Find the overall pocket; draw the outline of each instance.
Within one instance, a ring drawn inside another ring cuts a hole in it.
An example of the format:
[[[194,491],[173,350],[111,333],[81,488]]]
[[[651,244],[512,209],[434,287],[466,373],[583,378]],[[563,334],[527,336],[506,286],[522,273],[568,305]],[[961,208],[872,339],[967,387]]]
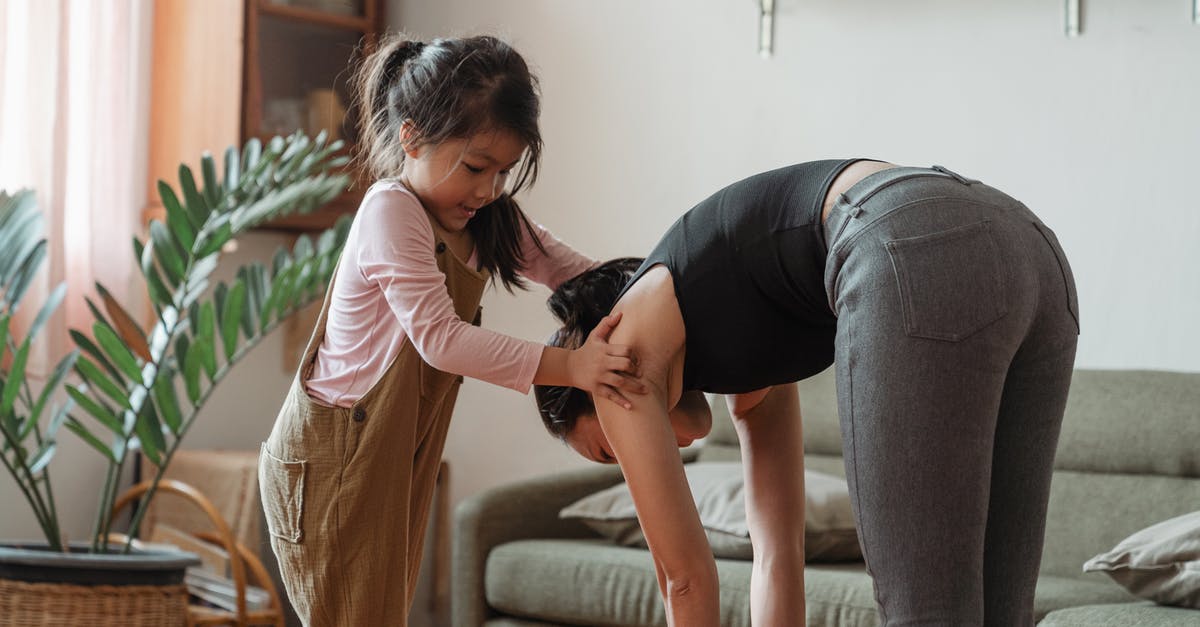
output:
[[[990,220],[980,222],[926,235],[889,241],[885,244],[894,269],[902,308],[905,330],[908,336],[954,342],[961,341],[1006,315],[1007,311],[1003,277],[998,248],[991,230]]]
[[[293,543],[300,543],[303,537],[304,490],[306,461],[287,461],[276,457],[268,451],[266,443],[262,444],[259,462],[259,479],[265,516],[269,531],[272,536]]]

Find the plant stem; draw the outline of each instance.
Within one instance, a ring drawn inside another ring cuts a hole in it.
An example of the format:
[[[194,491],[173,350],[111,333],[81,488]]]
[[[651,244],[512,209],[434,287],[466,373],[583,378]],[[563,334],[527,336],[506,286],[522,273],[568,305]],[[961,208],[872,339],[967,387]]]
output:
[[[94,521],[91,542],[91,552],[95,553],[99,551],[100,545],[99,545],[103,521],[106,517],[108,513],[105,506],[113,483],[113,475],[116,464],[112,461],[110,461],[107,469],[106,478],[97,511],[97,515]]]
[[[35,500],[30,492],[31,488],[36,494],[37,490],[36,485],[28,486],[22,481],[16,469],[8,460],[6,455],[0,455],[0,459],[11,474],[28,501],[40,527],[41,527],[51,549],[57,551],[63,550],[60,541],[49,524],[49,520],[39,506],[39,502]]]

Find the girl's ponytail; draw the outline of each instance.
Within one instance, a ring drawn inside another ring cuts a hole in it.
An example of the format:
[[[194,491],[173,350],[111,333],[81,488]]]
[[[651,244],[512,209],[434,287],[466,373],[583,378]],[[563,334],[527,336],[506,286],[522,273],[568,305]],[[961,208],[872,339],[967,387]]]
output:
[[[427,44],[394,34],[381,41],[377,49],[363,61],[356,78],[356,99],[360,106],[359,127],[359,138],[360,158],[373,178],[382,178],[393,175],[399,170],[403,160],[403,151],[394,149],[394,144],[403,120],[405,105],[399,85],[409,61],[419,56]]]

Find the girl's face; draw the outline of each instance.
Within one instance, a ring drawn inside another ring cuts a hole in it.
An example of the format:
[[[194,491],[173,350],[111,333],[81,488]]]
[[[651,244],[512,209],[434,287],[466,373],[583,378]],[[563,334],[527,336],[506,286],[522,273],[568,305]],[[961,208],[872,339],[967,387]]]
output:
[[[462,232],[478,210],[491,202],[505,190],[508,177],[527,147],[514,133],[506,131],[488,131],[479,133],[468,139],[452,139],[437,145],[423,145],[406,148],[406,158],[401,178],[442,228],[451,233]]]

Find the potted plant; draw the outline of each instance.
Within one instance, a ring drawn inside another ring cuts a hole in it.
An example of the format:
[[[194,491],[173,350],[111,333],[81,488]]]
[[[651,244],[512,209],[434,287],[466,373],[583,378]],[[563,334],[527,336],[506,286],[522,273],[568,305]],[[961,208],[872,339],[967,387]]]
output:
[[[0,332],[0,458],[24,496],[44,534],[44,544],[0,544],[0,624],[54,624],[96,624],[164,624],[164,612],[183,611],[182,574],[193,558],[131,550],[132,540],[109,546],[111,512],[125,465],[140,451],[155,465],[151,488],[134,510],[127,537],[134,538],[156,486],[209,395],[232,367],[283,320],[322,296],[350,228],[346,217],[314,239],[302,235],[291,250],[279,249],[269,265],[257,262],[238,267],[234,281],[209,286],[225,243],[263,222],[293,212],[308,212],[344,192],[349,177],[334,170],[347,162],[336,154],[342,142],[327,143],[324,132],[313,139],[298,133],[263,144],[252,138],[240,152],[231,146],[225,153],[222,176],[210,154],[201,159],[201,185],[187,166],[180,166],[178,189],[160,180],[158,185],[166,219],[151,221],[147,240],[133,239],[133,260],[145,281],[155,319],[146,328],[98,282],[99,302],[86,301],[95,320],[89,332],[70,330],[77,349],[61,359],[39,391],[31,387],[25,370],[31,347],[65,294],[65,284],[54,289],[27,330],[17,333],[12,317],[45,256],[47,243],[40,235],[41,216],[31,192],[0,193]],[[64,543],[50,478],[56,443],[65,426],[106,460],[107,474],[97,487],[100,497],[88,541]],[[130,596],[128,605],[162,606],[140,618],[112,606],[120,596]],[[64,595],[77,595],[66,614],[52,615],[47,608],[61,602]],[[149,597],[125,593],[147,588]]]

